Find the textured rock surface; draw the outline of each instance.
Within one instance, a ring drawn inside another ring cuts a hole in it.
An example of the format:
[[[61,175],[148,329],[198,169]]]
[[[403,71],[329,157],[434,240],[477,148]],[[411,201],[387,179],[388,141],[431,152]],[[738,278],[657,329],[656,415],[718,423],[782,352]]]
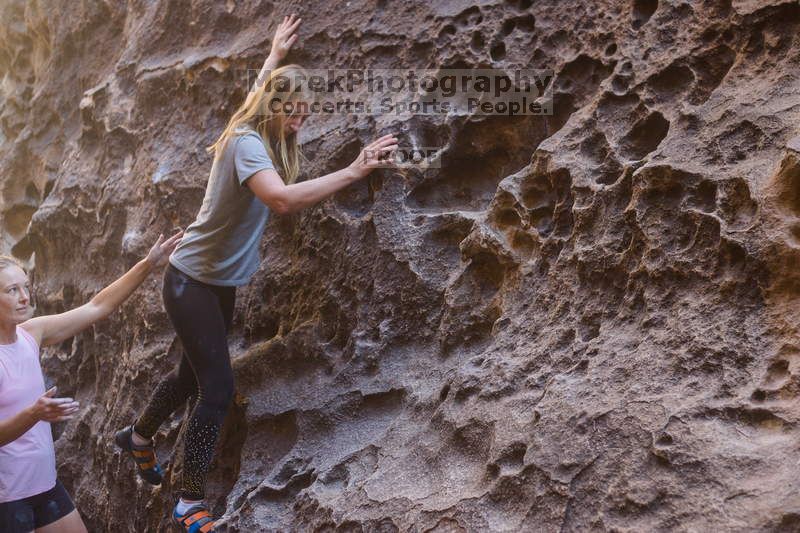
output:
[[[314,2],[295,8],[268,2],[3,1],[0,29],[3,247],[32,262],[40,310],[51,313],[83,302],[141,256],[159,232],[193,220],[211,163],[205,151],[246,91],[237,72],[260,66],[277,18],[297,9],[305,21],[293,60],[310,67],[542,67],[556,71],[553,117],[467,119],[420,116],[398,125],[382,118],[336,116],[309,120],[303,136],[310,177],[348,164],[363,141],[394,128],[446,149],[443,169],[402,177],[378,173],[311,210],[270,220],[263,244],[264,264],[252,284],[239,292],[232,345],[239,389],[209,482],[215,510],[226,515],[224,530],[415,531],[793,531],[800,528],[799,372],[800,143],[794,141],[799,115],[800,9],[795,2],[758,0],[531,1],[489,2]],[[159,436],[159,455],[171,463],[172,481],[157,491],[141,485],[113,448],[109,437],[141,408],[151,388],[179,357],[154,277],[112,319],[45,355],[46,373],[85,406],[80,418],[56,429],[60,473],[94,531],[154,531],[165,526],[179,461],[180,412]]]

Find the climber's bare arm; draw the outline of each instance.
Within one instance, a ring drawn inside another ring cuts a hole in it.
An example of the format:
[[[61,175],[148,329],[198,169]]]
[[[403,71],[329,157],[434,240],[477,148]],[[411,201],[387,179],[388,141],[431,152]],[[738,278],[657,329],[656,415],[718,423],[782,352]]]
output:
[[[397,149],[398,140],[391,133],[378,139],[363,149],[355,161],[345,168],[317,178],[286,186],[275,170],[262,170],[256,173],[245,182],[254,194],[265,204],[279,214],[285,214],[300,210],[315,204],[330,196],[339,190],[365,177],[377,167],[385,164],[386,158],[391,156],[392,152]]]

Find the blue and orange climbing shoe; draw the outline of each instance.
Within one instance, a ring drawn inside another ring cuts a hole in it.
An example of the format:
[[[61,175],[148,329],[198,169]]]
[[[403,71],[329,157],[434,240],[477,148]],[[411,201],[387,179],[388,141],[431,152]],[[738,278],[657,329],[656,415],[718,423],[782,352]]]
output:
[[[163,477],[163,472],[157,461],[153,444],[141,445],[134,444],[132,438],[133,426],[131,425],[117,432],[115,436],[115,442],[122,450],[130,453],[136,463],[138,474],[143,480],[153,485],[160,485]]]
[[[214,530],[215,522],[203,503],[199,503],[191,506],[184,514],[178,514],[177,505],[173,511],[172,518],[173,522],[183,531],[190,533],[206,533]]]

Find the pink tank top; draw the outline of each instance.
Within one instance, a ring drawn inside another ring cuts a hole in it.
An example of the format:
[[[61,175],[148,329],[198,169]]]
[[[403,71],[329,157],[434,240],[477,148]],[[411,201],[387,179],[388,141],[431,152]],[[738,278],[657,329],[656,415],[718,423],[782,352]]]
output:
[[[41,420],[15,441],[0,447],[0,503],[17,500],[45,492],[53,488],[56,482],[55,452],[50,423]],[[14,343],[0,346],[0,419],[9,418],[35,403],[38,398],[46,391],[39,358],[39,346],[27,331],[17,325],[16,332],[18,337]]]

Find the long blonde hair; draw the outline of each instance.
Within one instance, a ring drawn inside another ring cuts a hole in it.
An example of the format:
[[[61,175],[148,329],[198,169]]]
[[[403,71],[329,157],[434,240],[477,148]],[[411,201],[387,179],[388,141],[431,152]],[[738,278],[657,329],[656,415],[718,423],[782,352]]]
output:
[[[291,109],[290,115],[298,114],[302,107],[302,103],[309,104],[314,100],[307,84],[308,74],[300,65],[290,64],[271,71],[267,80],[258,80],[248,94],[245,100],[232,116],[223,132],[215,143],[207,148],[208,152],[214,154],[215,159],[222,154],[228,141],[248,126],[255,130],[264,139],[269,156],[283,174],[282,178],[287,185],[295,182],[300,172],[300,161],[303,156],[297,141],[297,135],[293,132],[287,134],[284,127],[287,116],[282,110]],[[273,112],[273,106],[279,109]]]

